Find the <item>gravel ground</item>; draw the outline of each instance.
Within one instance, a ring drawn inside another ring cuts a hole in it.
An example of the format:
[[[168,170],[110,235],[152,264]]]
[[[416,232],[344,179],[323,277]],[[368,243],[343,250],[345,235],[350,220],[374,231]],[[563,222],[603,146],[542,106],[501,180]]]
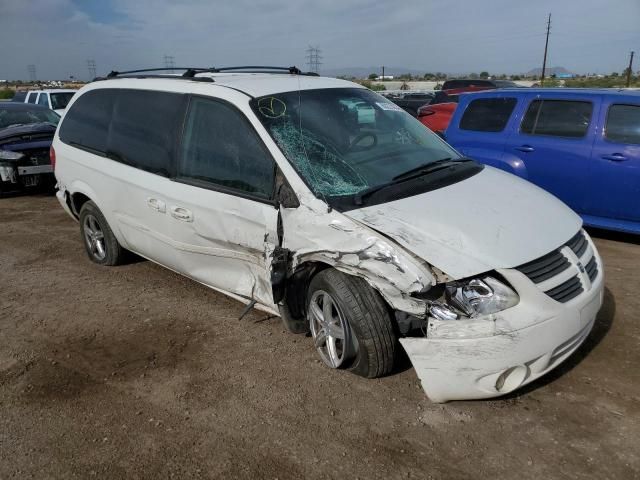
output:
[[[594,232],[606,269],[606,297],[594,330],[582,348],[556,371],[506,399],[433,405],[424,394],[413,370],[408,367],[386,379],[366,380],[344,372],[331,371],[319,363],[309,338],[287,334],[277,319],[255,311],[238,321],[243,305],[145,260],[110,269],[90,263],[81,245],[79,228],[49,195],[0,199],[0,479],[21,478],[248,478],[365,478],[475,479],[486,478],[572,478],[625,479],[640,478],[640,329],[638,321],[640,274],[640,242],[637,238]]]

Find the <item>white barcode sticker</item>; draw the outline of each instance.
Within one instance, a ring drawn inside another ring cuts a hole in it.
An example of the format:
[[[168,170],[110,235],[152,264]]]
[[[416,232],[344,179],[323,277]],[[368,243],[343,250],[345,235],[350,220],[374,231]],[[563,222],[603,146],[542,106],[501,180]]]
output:
[[[389,102],[376,102],[376,103],[382,110],[391,111],[403,111],[403,109],[397,105],[393,103]]]

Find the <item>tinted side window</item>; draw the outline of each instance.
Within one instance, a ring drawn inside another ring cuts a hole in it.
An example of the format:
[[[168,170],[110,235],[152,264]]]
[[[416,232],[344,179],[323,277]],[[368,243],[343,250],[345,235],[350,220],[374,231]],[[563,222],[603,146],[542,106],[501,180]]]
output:
[[[104,154],[107,150],[107,144],[109,128],[113,107],[115,103],[117,91],[105,89],[90,91],[81,96],[71,107],[61,125],[59,135],[62,142],[83,147],[95,152]]]
[[[37,93],[35,92],[31,92],[28,97],[27,99],[27,103],[35,104],[36,103]]]
[[[40,105],[48,107],[49,106],[48,99],[48,94],[46,93],[41,93],[37,103]]]
[[[186,124],[181,155],[178,168],[178,177],[207,182],[266,199],[272,198],[275,166],[270,155],[254,131],[240,112],[221,102],[196,97],[192,99]]]
[[[141,169],[166,176],[170,176],[171,161],[182,118],[181,114],[184,103],[184,96],[176,93],[135,90],[122,90],[117,93],[117,99],[113,112],[108,145],[108,153],[111,158]]]
[[[452,89],[461,88],[465,87],[466,85],[464,81],[456,80],[452,80],[450,81],[446,81],[443,85],[442,90]]]
[[[505,127],[517,102],[516,98],[485,98],[471,101],[466,109],[460,122],[460,129],[485,132],[501,132]]]
[[[587,132],[591,117],[593,106],[591,102],[579,101],[553,100],[534,100],[530,104],[521,124],[521,132],[534,135],[545,135],[578,138],[583,137]]]
[[[631,144],[640,144],[640,105],[629,105],[617,104],[610,107],[608,113],[605,134],[606,139],[616,142]]]

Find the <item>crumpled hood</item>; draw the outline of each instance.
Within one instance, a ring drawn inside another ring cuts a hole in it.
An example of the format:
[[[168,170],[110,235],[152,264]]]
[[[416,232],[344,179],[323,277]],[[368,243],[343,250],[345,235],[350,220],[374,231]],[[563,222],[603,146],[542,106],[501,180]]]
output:
[[[393,239],[405,248],[455,279],[463,278],[498,268],[512,268],[544,255],[568,241],[578,230],[582,223],[581,219],[558,199],[539,188],[511,174],[486,166],[479,174],[458,183],[433,191],[399,200],[345,212],[346,216],[359,221]]]

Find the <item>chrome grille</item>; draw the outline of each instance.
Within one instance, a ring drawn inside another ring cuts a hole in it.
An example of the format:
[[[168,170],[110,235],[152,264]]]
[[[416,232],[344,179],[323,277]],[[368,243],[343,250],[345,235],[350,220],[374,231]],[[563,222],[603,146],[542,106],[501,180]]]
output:
[[[591,288],[591,284],[595,281],[599,274],[598,263],[593,245],[582,229],[577,234],[562,246],[541,257],[515,268],[525,275],[533,282],[548,296],[561,303],[565,303],[577,297],[585,291]]]

